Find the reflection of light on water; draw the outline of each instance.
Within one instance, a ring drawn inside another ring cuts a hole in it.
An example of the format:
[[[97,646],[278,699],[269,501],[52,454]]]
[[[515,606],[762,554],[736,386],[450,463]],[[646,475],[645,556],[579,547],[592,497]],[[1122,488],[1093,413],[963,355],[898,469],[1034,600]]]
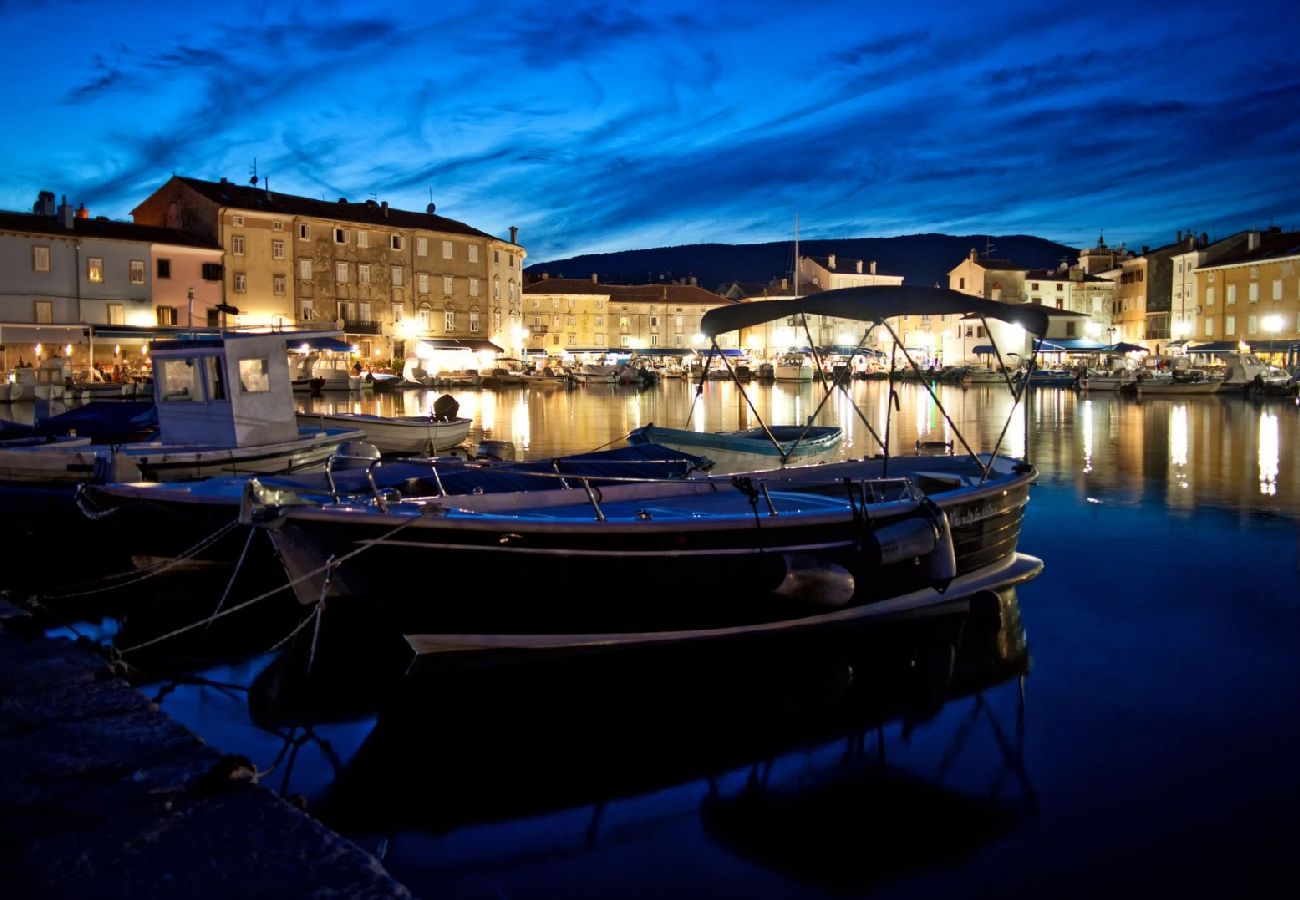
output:
[[[1261,413],[1260,419],[1258,449],[1260,477],[1260,492],[1267,495],[1275,495],[1277,488],[1277,477],[1279,469],[1279,425],[1277,416],[1270,413]]]
[[[1084,465],[1083,472],[1088,473],[1092,471],[1093,420],[1093,401],[1087,399],[1083,404],[1083,445]]]
[[[519,391],[514,398],[510,411],[511,438],[514,443],[524,448],[529,447],[531,442],[530,427],[530,416],[526,392]]]
[[[1013,416],[1007,430],[1003,448],[999,452],[1012,457],[1023,459],[1026,455],[1026,424],[1025,417],[1019,409]]]

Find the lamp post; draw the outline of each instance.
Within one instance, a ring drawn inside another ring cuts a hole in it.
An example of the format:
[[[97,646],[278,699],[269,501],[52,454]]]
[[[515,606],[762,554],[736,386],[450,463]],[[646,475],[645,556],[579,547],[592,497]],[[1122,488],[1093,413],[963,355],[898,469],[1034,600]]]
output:
[[[189,287],[187,292],[188,304],[187,323],[192,333],[194,328],[193,317],[193,307],[195,296],[195,291],[193,287]]]
[[[1263,318],[1262,323],[1265,332],[1269,334],[1269,353],[1274,352],[1274,342],[1277,335],[1282,329],[1283,320],[1280,315],[1268,315]]]

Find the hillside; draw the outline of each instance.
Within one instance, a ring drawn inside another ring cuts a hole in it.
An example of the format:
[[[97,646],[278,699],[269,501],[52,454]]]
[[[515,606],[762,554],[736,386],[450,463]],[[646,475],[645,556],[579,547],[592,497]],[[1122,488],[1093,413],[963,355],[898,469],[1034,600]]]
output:
[[[603,283],[638,284],[677,280],[695,275],[700,286],[712,290],[732,281],[763,283],[790,276],[794,251],[792,240],[758,244],[700,244],[584,255],[535,263],[524,271],[536,277],[545,272],[554,277],[585,278],[597,273]],[[905,284],[947,284],[947,273],[975,247],[982,255],[991,241],[994,258],[1009,259],[1028,268],[1055,268],[1063,257],[1074,263],[1078,250],[1040,238],[1026,235],[1005,236],[922,234],[887,238],[816,239],[799,242],[802,256],[823,257],[834,252],[845,269],[845,260],[876,260],[881,273],[905,275]]]

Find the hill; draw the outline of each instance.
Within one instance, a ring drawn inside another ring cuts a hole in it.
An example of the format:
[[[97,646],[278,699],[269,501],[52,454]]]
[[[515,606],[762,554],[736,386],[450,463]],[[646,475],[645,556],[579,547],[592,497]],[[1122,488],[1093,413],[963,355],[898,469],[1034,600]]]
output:
[[[694,276],[700,286],[712,290],[734,281],[760,283],[791,276],[794,246],[792,240],[757,244],[702,244],[590,254],[535,263],[525,268],[528,275],[540,276],[544,271],[553,277],[585,278],[597,273],[603,283],[638,284],[677,280]],[[922,234],[887,238],[814,239],[800,242],[800,255],[823,258],[834,252],[839,260],[876,260],[880,273],[905,275],[905,284],[947,284],[947,273],[974,248],[984,255],[987,246],[992,246],[992,257],[1011,260],[1028,268],[1055,268],[1063,257],[1074,263],[1078,250],[1034,236],[1020,235],[1007,236]]]

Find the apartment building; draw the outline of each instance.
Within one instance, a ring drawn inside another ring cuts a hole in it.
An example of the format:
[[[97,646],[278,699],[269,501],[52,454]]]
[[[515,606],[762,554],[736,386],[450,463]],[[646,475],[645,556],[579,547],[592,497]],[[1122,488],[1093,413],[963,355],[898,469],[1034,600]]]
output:
[[[825,258],[800,256],[800,280],[801,290],[810,284],[819,290],[830,290],[851,287],[903,284],[903,276],[879,272],[876,261],[866,261],[859,259],[839,260],[836,254],[830,254]]]
[[[1273,226],[1263,232],[1256,230],[1243,233],[1243,245],[1194,270],[1196,296],[1201,300],[1197,338],[1204,342],[1248,342],[1255,349],[1285,352],[1285,347],[1300,343],[1300,232],[1287,232]]]
[[[206,238],[221,247],[225,263],[224,283],[229,303],[239,309],[238,323],[248,325],[337,322],[364,358],[378,360],[405,356],[409,344],[475,346],[475,342],[505,350],[520,349],[519,287],[525,254],[512,227],[509,242],[437,213],[431,203],[423,214],[394,208],[385,201],[320,200],[273,192],[265,188],[175,176],[132,211],[136,222],[180,229]]]

